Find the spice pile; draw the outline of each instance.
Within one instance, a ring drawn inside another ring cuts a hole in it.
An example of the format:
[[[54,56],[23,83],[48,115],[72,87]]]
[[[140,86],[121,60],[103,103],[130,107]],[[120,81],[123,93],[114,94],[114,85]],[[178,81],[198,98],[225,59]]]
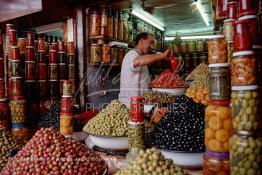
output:
[[[208,73],[208,65],[204,63],[200,63],[186,78],[185,80],[188,81],[193,81],[197,79],[197,78],[203,74],[207,75]]]
[[[0,127],[0,172],[2,168],[3,168],[7,161],[11,150],[14,149],[20,149],[25,144],[24,141],[20,140],[16,138],[8,131],[3,128]]]
[[[205,106],[199,103],[195,103],[192,99],[184,95],[175,97],[175,102],[173,106],[169,107],[169,111],[159,122],[156,126],[153,136],[153,145],[160,149],[165,149],[169,150],[180,151],[199,152],[204,151],[205,147],[204,146],[204,131],[205,125],[204,120],[205,110]]]
[[[167,69],[163,71],[156,79],[151,82],[151,87],[154,88],[185,88],[189,86],[181,79],[180,79],[179,75],[174,73],[170,70]]]
[[[167,93],[155,91],[149,91],[143,94],[144,100],[144,104],[152,104],[159,103],[157,104],[168,103],[172,103],[173,101],[174,96]]]
[[[116,175],[131,175],[135,174],[152,175],[156,175],[160,174],[167,175],[185,175],[187,174],[184,170],[179,167],[175,165],[174,165],[172,160],[165,160],[163,155],[162,155],[160,151],[155,148],[150,148],[152,149],[147,149],[146,151],[142,150],[140,150],[138,154],[134,160],[125,168],[117,172]]]
[[[52,127],[48,129],[40,129],[26,145],[23,149],[19,151],[15,157],[9,159],[8,162],[1,173],[2,175],[17,174],[65,174],[102,174],[105,169],[105,162],[97,155],[88,148],[81,143],[65,139],[65,137],[56,132]]]

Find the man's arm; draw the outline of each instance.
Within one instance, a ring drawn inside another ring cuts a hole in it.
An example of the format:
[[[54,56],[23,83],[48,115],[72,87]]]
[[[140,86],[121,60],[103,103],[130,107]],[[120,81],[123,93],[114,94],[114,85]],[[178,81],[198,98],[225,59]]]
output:
[[[133,63],[134,67],[143,66],[151,64],[157,61],[161,60],[165,58],[165,54],[163,53],[159,53],[161,54],[149,54],[140,56],[134,59]]]

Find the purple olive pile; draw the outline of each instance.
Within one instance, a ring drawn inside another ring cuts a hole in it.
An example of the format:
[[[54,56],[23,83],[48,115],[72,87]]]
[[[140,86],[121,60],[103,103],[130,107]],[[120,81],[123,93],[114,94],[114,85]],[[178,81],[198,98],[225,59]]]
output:
[[[0,174],[2,175],[21,174],[44,174],[42,175],[50,174],[61,175],[59,174],[68,175],[74,174],[91,175],[99,175],[104,172],[106,167],[105,163],[98,155],[81,143],[77,142],[73,142],[67,139],[63,136],[58,133],[52,128],[45,129],[41,128],[43,129],[38,130],[31,140],[26,144],[24,148],[17,153],[15,157],[9,159],[8,162]]]
[[[154,131],[152,145],[160,149],[164,149],[177,151],[190,152],[201,152],[205,150],[204,143],[204,131],[205,125],[204,121],[205,107],[204,105],[199,103],[195,103],[192,99],[184,95],[175,97],[175,103],[171,106],[169,106],[169,111],[159,122],[156,126],[156,128]]]

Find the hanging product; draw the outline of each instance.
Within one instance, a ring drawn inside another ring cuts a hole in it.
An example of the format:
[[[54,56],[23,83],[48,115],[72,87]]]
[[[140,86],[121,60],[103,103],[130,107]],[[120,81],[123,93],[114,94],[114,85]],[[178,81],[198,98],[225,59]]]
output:
[[[90,12],[90,35],[91,37],[98,36],[100,35],[101,25],[101,16],[98,10],[94,10]]]
[[[227,58],[227,45],[226,40],[225,40],[223,35],[214,35],[213,37],[208,40],[208,60],[209,64],[218,63],[226,63],[228,61]]]

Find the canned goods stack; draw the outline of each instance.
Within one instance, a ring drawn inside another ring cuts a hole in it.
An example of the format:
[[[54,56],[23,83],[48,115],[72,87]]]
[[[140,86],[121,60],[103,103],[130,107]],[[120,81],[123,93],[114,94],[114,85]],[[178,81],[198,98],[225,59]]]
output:
[[[259,61],[261,56],[260,52],[261,44],[261,34],[258,33],[258,22],[254,7],[252,5],[252,1],[240,0],[238,4],[238,14],[239,18],[234,22],[234,34],[233,55],[231,63],[231,83],[232,87],[231,102],[233,113],[233,126],[235,134],[230,140],[230,150],[231,172],[232,175],[245,174],[261,174],[262,172],[260,166],[262,162],[261,158],[262,154],[262,144],[261,127],[262,121],[260,117],[261,113],[259,109],[261,96],[259,93],[259,80],[257,75],[260,65]]]
[[[72,83],[72,94],[75,95],[75,91],[76,83],[75,78],[76,80],[76,75],[75,58],[75,47],[74,42],[67,42],[67,56],[68,72],[68,78]]]
[[[67,62],[75,63],[75,55],[73,54],[66,56],[66,50],[64,41],[59,41],[58,44],[58,68],[59,72],[58,76],[59,82],[60,96],[62,96],[62,88],[63,80],[67,80],[68,78],[68,69]],[[68,62],[67,60],[68,57]]]
[[[73,107],[72,89],[72,81],[68,80],[63,80],[62,83],[62,97],[60,103],[61,107],[60,120],[60,133],[63,135],[67,136],[71,136],[73,132],[72,117],[73,119],[72,105]]]
[[[227,58],[227,48],[226,41],[223,35],[215,35],[208,40],[208,50],[209,72],[209,78],[210,82],[209,87],[209,93],[210,101],[208,106],[205,111],[205,120],[206,124],[205,133],[205,138],[206,152],[204,158],[204,168],[203,173],[204,175],[211,174],[217,174],[221,173],[226,175],[230,175],[229,154],[229,139],[233,133],[232,118],[232,111],[230,105],[231,90],[230,79],[230,70]]]

